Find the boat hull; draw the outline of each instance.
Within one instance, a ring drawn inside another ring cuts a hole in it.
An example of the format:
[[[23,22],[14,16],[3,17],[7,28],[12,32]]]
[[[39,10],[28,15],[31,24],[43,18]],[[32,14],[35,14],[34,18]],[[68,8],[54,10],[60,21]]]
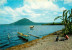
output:
[[[27,42],[28,42],[28,39],[21,37],[23,36],[17,36],[20,38]]]
[[[24,36],[24,33],[22,36],[19,32],[18,35],[18,37],[24,40],[24,41],[28,41],[29,37],[30,36]]]

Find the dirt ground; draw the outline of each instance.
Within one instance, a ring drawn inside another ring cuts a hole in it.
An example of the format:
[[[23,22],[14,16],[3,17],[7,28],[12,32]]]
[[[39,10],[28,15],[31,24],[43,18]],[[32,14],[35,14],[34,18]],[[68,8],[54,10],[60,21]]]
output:
[[[69,39],[64,41],[60,41],[56,42],[55,40],[57,35],[53,35],[49,36],[47,38],[47,36],[43,38],[39,39],[36,40],[31,43],[31,42],[24,45],[25,44],[17,46],[7,49],[8,50],[72,50],[72,36],[69,36]],[[59,37],[59,39],[65,38],[63,37]],[[26,46],[27,45],[27,47],[23,47]]]

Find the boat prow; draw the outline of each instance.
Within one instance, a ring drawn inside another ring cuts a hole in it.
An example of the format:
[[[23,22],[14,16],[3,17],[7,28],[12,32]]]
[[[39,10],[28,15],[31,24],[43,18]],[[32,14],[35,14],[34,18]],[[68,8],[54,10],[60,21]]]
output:
[[[24,35],[23,33],[18,32],[18,37],[24,39],[22,40],[28,41],[29,37],[28,35]]]
[[[30,26],[30,28],[33,28],[35,26]]]

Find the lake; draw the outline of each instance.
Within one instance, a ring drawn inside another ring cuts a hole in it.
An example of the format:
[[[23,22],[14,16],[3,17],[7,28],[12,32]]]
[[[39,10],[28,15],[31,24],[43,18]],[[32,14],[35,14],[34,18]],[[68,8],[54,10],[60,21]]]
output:
[[[19,26],[18,24],[18,26],[14,25],[16,26],[10,25],[0,25],[0,45],[1,49],[4,49],[14,46],[26,43],[25,41],[21,39],[17,36],[17,32],[20,32],[26,35],[28,35],[28,33],[34,35],[34,36],[29,36],[28,42],[29,41],[31,41],[36,39],[38,38],[34,37],[35,36],[37,36],[41,38],[44,36],[59,30],[63,29],[65,27],[62,25],[34,25],[34,28],[32,29],[30,29],[30,25],[23,25]],[[10,38],[8,40],[8,34]]]

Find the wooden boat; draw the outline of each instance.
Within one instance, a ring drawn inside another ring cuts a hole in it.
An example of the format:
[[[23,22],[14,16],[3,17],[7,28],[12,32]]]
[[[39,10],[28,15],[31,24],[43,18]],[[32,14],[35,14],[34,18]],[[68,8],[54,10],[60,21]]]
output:
[[[24,41],[28,41],[30,35],[31,36],[36,37],[37,38],[41,38],[39,37],[28,33],[28,35],[24,35],[23,33],[18,32],[18,37],[23,39]]]
[[[24,39],[22,40],[28,41],[29,37],[29,35],[25,35],[22,33],[18,32],[18,37]]]
[[[30,28],[33,28],[35,26],[30,26]]]

